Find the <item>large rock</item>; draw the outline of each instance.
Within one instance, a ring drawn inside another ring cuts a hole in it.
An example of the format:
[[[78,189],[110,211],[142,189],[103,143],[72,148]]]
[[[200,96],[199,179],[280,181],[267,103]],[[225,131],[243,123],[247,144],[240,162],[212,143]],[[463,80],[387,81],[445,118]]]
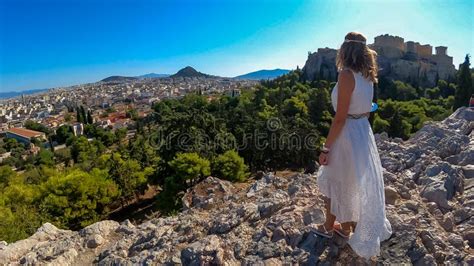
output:
[[[6,246],[3,246],[3,250],[0,250],[0,264],[4,264],[10,261],[19,261],[21,257],[28,253],[35,248],[38,249],[39,253],[38,256],[42,256],[48,251],[43,248],[40,252],[41,247],[45,245],[49,245],[53,247],[49,251],[55,250],[59,249],[56,246],[61,243],[61,239],[73,236],[78,233],[71,232],[73,231],[59,229],[53,225],[49,223],[45,223],[32,236],[27,239],[17,241]],[[64,243],[68,245],[71,243]],[[30,260],[35,261],[34,258]]]
[[[439,207],[447,209],[450,209],[451,207],[448,202],[447,197],[448,199],[448,193],[445,187],[443,182],[431,182],[424,187],[420,195],[428,200],[428,201],[436,203]]]
[[[287,204],[289,199],[288,195],[285,191],[279,190],[278,190],[268,198],[264,198],[260,199],[257,203],[258,207],[258,210],[260,214],[260,217],[265,218],[269,217],[281,208]]]
[[[109,220],[104,220],[106,221],[102,221],[98,222],[86,227],[79,231],[80,235],[83,236],[99,235],[103,237],[107,236],[108,235],[112,232],[116,230],[120,225],[118,222]]]
[[[329,48],[319,48],[316,52],[308,55],[308,58],[302,70],[303,72],[303,77],[307,80],[312,81],[317,79],[332,80],[336,80],[337,74],[337,69],[335,64],[337,52],[337,50]]]
[[[462,235],[463,239],[466,240],[471,248],[474,248],[474,228],[471,228],[471,229],[464,231]]]
[[[474,165],[470,164],[472,165],[468,165],[464,166],[461,168],[465,177],[466,178],[470,179],[474,178]]]
[[[218,237],[214,235],[210,235],[202,240],[192,243],[181,251],[181,260],[184,265],[198,265],[209,264],[222,265],[224,262],[224,257],[223,259],[224,251],[221,245],[221,241]]]
[[[218,204],[226,200],[230,196],[231,196],[234,188],[231,182],[223,180],[210,176],[201,182],[188,190],[182,198],[182,203],[184,210],[194,207],[198,208],[209,209]]]
[[[86,244],[88,248],[96,248],[104,243],[104,239],[101,235],[97,235],[97,234],[92,236],[88,239]]]
[[[400,196],[395,188],[388,186],[386,186],[385,189],[385,202],[388,204],[395,205],[397,201],[400,197]]]

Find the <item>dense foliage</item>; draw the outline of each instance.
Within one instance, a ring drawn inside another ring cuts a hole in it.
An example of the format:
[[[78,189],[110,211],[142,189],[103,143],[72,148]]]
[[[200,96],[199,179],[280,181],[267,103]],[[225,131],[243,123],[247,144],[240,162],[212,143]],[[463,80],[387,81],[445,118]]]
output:
[[[433,120],[441,120],[452,114],[453,96],[449,96],[448,98],[441,98],[435,99],[421,98],[416,100],[406,101],[395,101],[390,99],[377,101],[380,107],[374,116],[373,129],[375,133],[387,132],[390,137],[398,137],[406,139],[421,128],[426,121]]]
[[[247,167],[244,162],[243,158],[240,157],[236,151],[230,150],[220,155],[214,160],[213,165],[214,172],[213,173],[214,176],[231,181],[242,181],[246,179],[247,175]]]
[[[240,97],[231,98],[227,96],[223,96],[208,100],[203,96],[190,94],[179,100],[173,99],[162,101],[154,106],[156,113],[151,123],[158,125],[157,129],[161,137],[162,144],[158,148],[159,156],[167,161],[175,157],[178,152],[195,152],[212,161],[218,155],[228,150],[238,150],[251,170],[276,169],[286,167],[303,167],[316,157],[316,149],[322,144],[323,136],[327,134],[331,119],[329,93],[329,84],[325,82],[310,84],[299,82],[301,72],[295,71],[276,80],[264,83],[253,90],[243,91]]]
[[[377,87],[376,92],[377,102],[379,106],[379,110],[374,114],[373,123],[373,130],[377,133],[385,132],[392,137],[398,137],[406,139],[421,128],[426,121],[434,120],[438,121],[443,119],[450,115],[453,111],[453,105],[455,100],[454,95],[458,93],[460,89],[459,85],[454,83],[449,83],[443,80],[438,80],[436,87],[432,88],[415,87],[411,84],[400,81],[389,80],[382,77]],[[469,98],[463,100],[467,105]]]
[[[470,60],[469,55],[466,55],[464,63],[461,66],[458,75],[458,81],[459,87],[455,94],[455,98],[454,107],[455,109],[462,106],[467,106],[470,98],[474,93],[474,87],[473,89],[474,84],[470,67]]]

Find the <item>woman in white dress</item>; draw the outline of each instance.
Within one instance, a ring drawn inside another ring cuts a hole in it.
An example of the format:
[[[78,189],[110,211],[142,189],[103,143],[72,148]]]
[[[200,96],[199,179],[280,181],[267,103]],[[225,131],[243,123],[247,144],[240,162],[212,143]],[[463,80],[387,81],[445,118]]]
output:
[[[371,127],[367,118],[372,108],[373,88],[373,83],[377,82],[377,74],[376,53],[366,45],[366,37],[359,33],[351,32],[346,35],[345,39],[338,52],[336,63],[339,70],[338,80],[332,92],[331,97],[333,107],[336,112],[327,138],[319,158],[320,165],[317,182],[321,192],[326,196],[326,222],[318,226],[316,233],[322,236],[330,238],[334,232],[347,239],[350,246],[361,257],[368,258],[378,255],[380,251],[380,242],[391,236],[391,226],[385,215],[385,200],[382,167]]]

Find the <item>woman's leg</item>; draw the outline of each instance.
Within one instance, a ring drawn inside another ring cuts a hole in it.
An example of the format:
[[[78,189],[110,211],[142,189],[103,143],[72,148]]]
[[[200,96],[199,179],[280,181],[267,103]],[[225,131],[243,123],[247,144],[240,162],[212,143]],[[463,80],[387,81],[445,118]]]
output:
[[[317,225],[315,233],[321,236],[331,238],[333,235],[333,230],[334,224],[336,217],[331,213],[330,208],[330,199],[325,197],[324,197],[326,212],[326,219],[324,223],[322,224]]]
[[[350,234],[349,233],[351,232],[351,228],[353,224],[353,222],[343,222],[345,223],[341,223],[341,228],[343,229],[344,233]]]
[[[334,216],[331,212],[330,208],[331,204],[331,200],[332,199],[324,197],[326,212],[326,220],[324,224],[324,226],[327,230],[331,230],[333,228],[335,220],[336,220],[336,216]]]
[[[354,232],[357,225],[357,222],[350,222],[352,223],[351,227],[352,225],[352,229]]]
[[[357,224],[357,223],[352,221],[350,222],[345,222],[338,225],[334,228],[339,228],[345,236],[349,236],[352,230],[353,233]]]

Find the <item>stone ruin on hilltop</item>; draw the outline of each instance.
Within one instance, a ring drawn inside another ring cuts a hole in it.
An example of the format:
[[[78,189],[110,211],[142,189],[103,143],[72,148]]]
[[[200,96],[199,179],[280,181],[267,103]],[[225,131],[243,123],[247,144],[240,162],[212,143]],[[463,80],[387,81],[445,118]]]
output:
[[[435,54],[432,53],[433,47],[429,44],[422,44],[412,41],[405,41],[400,37],[386,34],[375,37],[374,43],[369,45],[370,48],[376,51],[378,55],[379,75],[390,79],[402,81],[426,87],[434,87],[439,79],[450,81],[454,79],[455,72],[455,68],[453,64],[453,57],[447,55],[447,47],[443,46],[439,46],[435,47]],[[303,69],[303,75],[306,80],[324,79],[331,80],[336,80],[337,75],[336,60],[337,50],[330,48],[319,48],[317,52],[309,53],[308,58]]]

